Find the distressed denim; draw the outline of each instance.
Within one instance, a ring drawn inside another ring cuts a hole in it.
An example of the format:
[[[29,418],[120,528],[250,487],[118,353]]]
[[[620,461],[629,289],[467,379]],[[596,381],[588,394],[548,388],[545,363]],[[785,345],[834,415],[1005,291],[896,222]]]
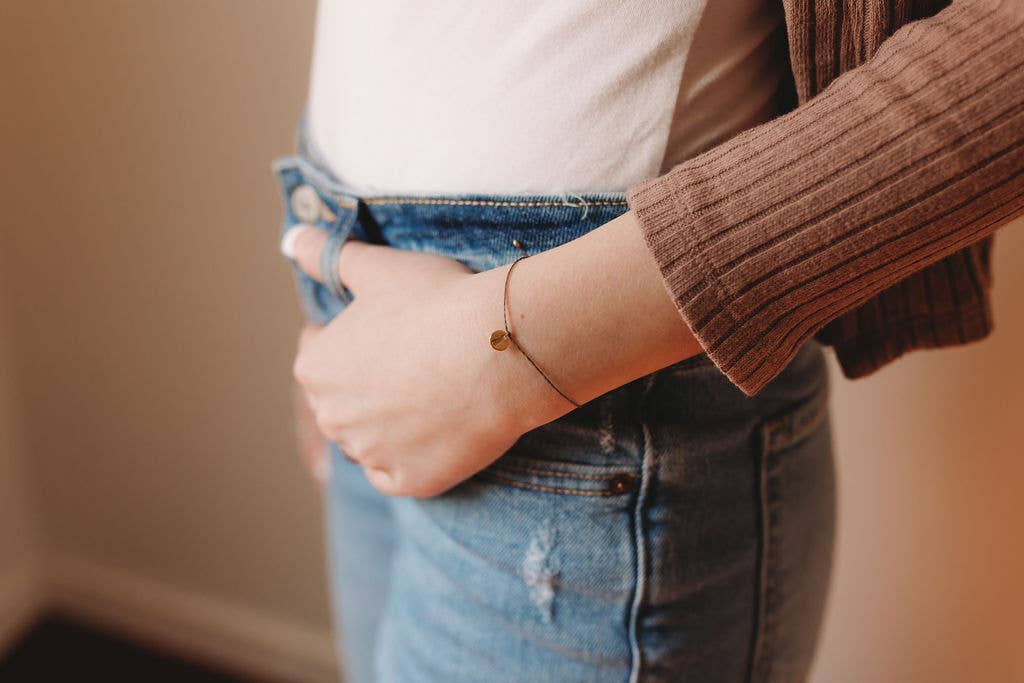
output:
[[[830,574],[834,530],[835,492],[826,367],[822,347],[811,339],[784,371],[755,397],[746,397],[702,353],[621,386],[524,435],[493,464],[441,495],[422,499],[384,496],[371,486],[360,468],[331,446],[333,472],[324,498],[331,587],[340,660],[348,683],[701,682],[791,682],[805,679],[816,646]],[[575,196],[471,195],[391,198],[353,196],[322,162],[300,128],[298,154],[274,162],[284,207],[282,231],[304,219],[341,241],[353,234],[369,242],[449,256],[478,271],[511,263],[520,253],[513,238],[533,254],[577,238],[627,210],[623,192]],[[347,289],[337,296],[293,266],[299,300],[309,320],[328,322],[353,299]]]

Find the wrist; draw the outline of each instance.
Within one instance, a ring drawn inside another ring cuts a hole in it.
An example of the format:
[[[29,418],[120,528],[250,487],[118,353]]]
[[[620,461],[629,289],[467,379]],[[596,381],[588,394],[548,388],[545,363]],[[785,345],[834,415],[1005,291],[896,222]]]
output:
[[[496,411],[495,418],[508,430],[518,436],[557,418],[573,409],[573,405],[552,388],[514,342],[500,352],[490,345],[490,336],[495,331],[505,329],[504,305],[505,280],[511,263],[471,275],[471,295],[473,314],[471,329],[479,349],[480,375],[487,399]],[[515,282],[510,282],[508,319],[509,327],[515,340],[519,341],[516,322],[522,320],[515,307]],[[513,281],[521,274],[520,269],[534,257],[530,257],[519,263],[511,277]],[[584,402],[571,394],[571,387],[560,386],[556,377],[551,380],[576,401]],[[533,358],[551,376],[546,362],[528,349]]]

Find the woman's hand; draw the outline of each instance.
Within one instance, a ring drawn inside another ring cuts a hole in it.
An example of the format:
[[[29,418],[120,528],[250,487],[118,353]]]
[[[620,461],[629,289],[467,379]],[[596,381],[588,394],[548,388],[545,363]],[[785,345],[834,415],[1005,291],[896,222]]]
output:
[[[308,329],[302,336],[293,371],[305,393],[320,431],[363,468],[372,485],[386,495],[425,497],[438,495],[492,463],[515,443],[522,433],[573,408],[551,391],[524,358],[493,350],[487,341],[492,330],[503,329],[502,300],[505,267],[476,274],[458,261],[442,256],[347,240],[338,258],[339,278],[354,294],[354,300],[321,330]],[[304,228],[289,240],[293,257],[306,273],[320,281],[319,258],[327,236],[320,230]]]
[[[296,382],[294,394],[294,413],[296,436],[304,464],[310,474],[321,486],[329,480],[331,463],[326,439],[317,426],[315,414],[310,406],[304,389]],[[313,323],[306,323],[301,330],[298,343],[300,350],[306,340],[321,331],[323,326]]]
[[[497,460],[524,433],[562,416],[574,407],[556,392],[514,345],[499,352],[489,347],[490,332],[503,329],[504,281],[509,265],[475,273],[457,261],[443,256],[370,244],[350,238],[342,247],[337,264],[340,279],[356,297],[325,329],[304,337],[294,367],[296,376],[306,392],[321,431],[364,468],[371,483],[384,494],[428,497],[441,493]],[[510,328],[560,389],[580,405],[633,380],[703,351],[667,292],[663,277],[630,210],[582,236],[531,256],[517,266],[510,285]],[[294,258],[308,275],[320,280],[319,261],[326,233],[307,227],[285,239]]]

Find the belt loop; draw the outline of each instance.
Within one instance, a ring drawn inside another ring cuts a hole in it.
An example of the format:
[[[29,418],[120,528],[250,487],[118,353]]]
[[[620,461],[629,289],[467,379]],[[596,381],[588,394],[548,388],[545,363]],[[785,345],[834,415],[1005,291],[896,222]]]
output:
[[[332,294],[347,304],[352,301],[353,295],[349,289],[344,286],[340,279],[338,265],[340,252],[344,244],[350,237],[358,215],[359,199],[354,197],[344,197],[339,201],[338,210],[338,221],[331,232],[321,254],[320,265],[320,270],[325,285]]]

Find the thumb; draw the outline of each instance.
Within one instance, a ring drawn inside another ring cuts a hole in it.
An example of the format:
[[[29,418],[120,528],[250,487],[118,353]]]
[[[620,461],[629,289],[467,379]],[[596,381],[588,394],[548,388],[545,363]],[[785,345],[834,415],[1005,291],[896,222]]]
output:
[[[321,269],[321,255],[328,239],[328,233],[311,225],[300,223],[289,229],[282,238],[280,248],[284,255],[295,262],[306,275],[321,283],[325,283],[325,277]],[[342,283],[346,288],[355,291],[356,287],[355,278],[348,265],[353,248],[367,246],[357,238],[350,235],[343,244],[339,252],[337,261],[334,266]]]

